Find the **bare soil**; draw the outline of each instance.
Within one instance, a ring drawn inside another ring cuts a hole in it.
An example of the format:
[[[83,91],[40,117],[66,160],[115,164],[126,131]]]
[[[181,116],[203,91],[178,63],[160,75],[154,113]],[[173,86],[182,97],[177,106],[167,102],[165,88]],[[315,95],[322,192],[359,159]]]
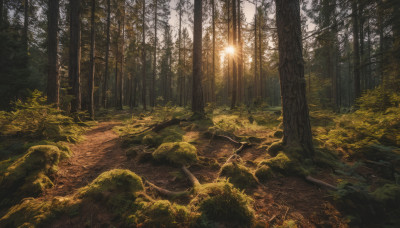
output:
[[[160,187],[170,190],[179,191],[191,188],[191,184],[179,168],[164,164],[158,164],[154,162],[142,162],[140,158],[142,153],[150,153],[153,149],[138,145],[133,148],[140,152],[137,157],[130,158],[126,156],[126,149],[121,148],[121,142],[117,133],[113,132],[113,127],[123,124],[120,122],[111,121],[100,123],[95,127],[87,132],[83,141],[71,146],[72,156],[60,163],[58,173],[54,178],[55,186],[44,193],[42,198],[50,198],[56,196],[64,196],[74,193],[77,189],[86,185],[92,181],[101,173],[115,168],[129,169]],[[275,224],[280,224],[285,220],[293,219],[297,221],[300,227],[347,227],[340,213],[331,202],[329,192],[307,182],[303,179],[298,177],[285,177],[281,176],[269,181],[254,190],[246,192],[254,199],[253,207],[257,215],[257,219],[263,226],[268,227]],[[186,138],[198,137],[196,146],[200,157],[200,163],[189,168],[201,183],[214,182],[218,174],[220,168],[204,164],[214,161],[221,166],[238,146],[225,139],[210,139],[199,137],[200,132],[192,131],[185,134]],[[254,168],[254,162],[266,158],[265,148],[254,147],[245,148],[240,154],[246,165]],[[328,172],[322,172],[318,177],[324,180],[333,181]],[[161,198],[155,191],[147,191],[152,197]],[[188,199],[170,199],[182,203],[186,203]],[[60,225],[60,221],[66,220],[60,220],[54,224]],[[104,224],[104,219],[101,219],[101,224]]]

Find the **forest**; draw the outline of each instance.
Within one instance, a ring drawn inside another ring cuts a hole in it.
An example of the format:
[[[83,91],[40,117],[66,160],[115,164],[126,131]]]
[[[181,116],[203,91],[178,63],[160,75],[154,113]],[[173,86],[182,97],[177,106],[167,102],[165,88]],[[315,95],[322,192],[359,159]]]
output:
[[[252,227],[256,228],[339,227],[400,227],[400,0],[0,0],[0,227]]]

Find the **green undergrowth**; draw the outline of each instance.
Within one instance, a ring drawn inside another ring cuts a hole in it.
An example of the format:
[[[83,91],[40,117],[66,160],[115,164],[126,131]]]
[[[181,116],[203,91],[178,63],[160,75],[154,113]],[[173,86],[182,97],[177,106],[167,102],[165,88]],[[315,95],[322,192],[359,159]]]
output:
[[[186,142],[167,142],[169,143],[164,143],[162,144],[154,151],[152,155],[153,155],[154,159],[161,161],[165,161],[172,164],[179,165],[187,165],[196,163],[198,160],[196,147]]]
[[[70,156],[68,152],[59,149],[58,147],[49,145],[38,145],[30,148],[27,153],[10,164],[0,176],[0,194],[2,199],[1,206],[9,205],[16,202],[24,197],[35,196],[39,195],[45,189],[53,186],[50,176],[56,172],[58,163],[61,158]]]
[[[251,189],[257,186],[257,182],[254,176],[248,168],[242,165],[235,163],[230,163],[221,167],[220,176],[225,177],[227,177],[229,182],[233,184],[236,187],[240,189]]]
[[[0,136],[5,137],[9,137],[22,136],[27,139],[49,140],[54,141],[63,141],[74,142],[79,141],[84,130],[87,124],[82,122],[77,123],[71,117],[64,115],[62,111],[57,109],[50,105],[46,104],[46,98],[38,91],[34,91],[26,101],[17,100],[14,104],[13,110],[9,112],[1,111],[0,114]]]
[[[72,218],[81,217],[80,220],[93,219],[93,214],[84,213],[83,210],[91,205],[98,205],[110,214],[112,221],[116,221],[124,227],[214,227],[220,225],[227,227],[251,227],[254,220],[254,212],[251,208],[251,199],[241,191],[235,188],[229,183],[224,181],[202,185],[197,187],[192,199],[188,205],[181,205],[165,200],[155,200],[145,194],[143,184],[140,177],[128,170],[117,169],[104,172],[88,185],[77,190],[74,194],[63,197],[56,197],[49,199],[39,199],[27,198],[21,203],[12,207],[0,220],[0,227],[45,227],[50,225],[59,218]],[[95,218],[97,211],[93,211]]]

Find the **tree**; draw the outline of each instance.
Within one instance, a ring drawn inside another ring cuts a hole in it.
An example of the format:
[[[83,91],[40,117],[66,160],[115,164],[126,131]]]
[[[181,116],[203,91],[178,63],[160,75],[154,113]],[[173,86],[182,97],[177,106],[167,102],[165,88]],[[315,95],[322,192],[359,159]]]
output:
[[[106,44],[105,63],[104,81],[103,86],[103,96],[102,94],[103,100],[103,108],[106,108],[107,106],[107,91],[108,87],[109,67],[109,59],[110,39],[110,34],[111,10],[110,0],[107,0],[107,12],[106,39]]]
[[[59,8],[59,0],[48,0],[48,10],[47,14],[48,18],[48,29],[47,33],[48,45],[48,66],[47,89],[47,96],[49,104],[55,104],[58,108],[59,104],[60,77],[59,75],[58,64],[58,30]]]
[[[234,53],[232,57],[232,67],[233,77],[232,94],[231,105],[231,109],[233,109],[236,107],[237,91],[237,74],[236,53]],[[233,35],[232,40],[233,38],[233,46],[236,50],[238,49],[237,44],[237,39],[236,41],[237,35],[237,20],[236,15],[237,11],[236,6],[236,0],[233,0],[232,5],[232,10],[233,30]]]
[[[91,119],[94,119],[94,85],[95,65],[95,14],[96,0],[92,0],[91,9],[91,15],[90,44],[90,58],[89,79],[89,84],[88,82],[89,88],[89,102],[88,111]]]
[[[357,1],[359,0],[352,0],[351,4],[352,6],[352,11],[353,39],[353,51],[354,71],[354,87],[355,99],[356,99],[361,95],[360,84],[360,63],[359,42],[359,37],[358,16],[358,10]]]
[[[193,76],[192,99],[192,110],[195,114],[204,115],[204,106],[202,86],[202,0],[194,0],[194,14],[193,37]]]
[[[146,41],[145,28],[146,24],[145,23],[146,17],[145,19],[146,11],[146,1],[144,0],[142,0],[142,100],[143,110],[146,110],[146,66]]]
[[[80,44],[81,40],[81,21],[80,23],[81,5],[80,7],[81,1],[79,0],[70,0],[70,34],[69,57],[69,68],[68,66],[69,74],[69,94],[72,98],[71,103],[71,112],[74,113],[81,109],[81,100],[80,77],[80,70],[81,48]]]
[[[283,145],[292,148],[301,148],[303,156],[312,156],[313,150],[312,138],[308,107],[306,97],[306,92],[304,74],[304,66],[302,52],[302,42],[300,16],[300,7],[299,0],[276,0],[276,21],[278,37],[279,61],[279,73],[280,77],[283,117]]]

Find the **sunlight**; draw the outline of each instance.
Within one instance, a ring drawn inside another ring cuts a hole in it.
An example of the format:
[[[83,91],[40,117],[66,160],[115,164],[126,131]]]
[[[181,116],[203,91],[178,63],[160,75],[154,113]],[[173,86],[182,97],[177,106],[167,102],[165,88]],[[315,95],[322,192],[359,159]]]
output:
[[[225,48],[225,53],[229,55],[230,55],[234,54],[235,50],[233,46],[229,46]]]

